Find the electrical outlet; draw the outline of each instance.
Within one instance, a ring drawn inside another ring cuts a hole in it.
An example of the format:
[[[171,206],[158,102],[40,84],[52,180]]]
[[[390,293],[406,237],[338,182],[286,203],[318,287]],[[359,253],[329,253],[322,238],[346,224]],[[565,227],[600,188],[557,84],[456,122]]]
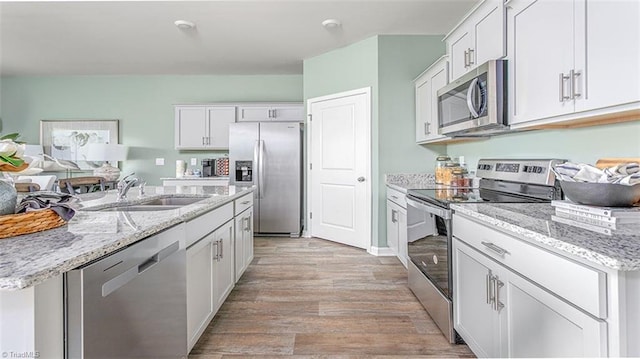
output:
[[[192,166],[196,166],[198,164],[197,159],[198,158],[191,158],[190,161],[190,165]]]
[[[156,158],[155,160],[155,164],[158,166],[164,166],[165,162],[165,159],[163,158]]]

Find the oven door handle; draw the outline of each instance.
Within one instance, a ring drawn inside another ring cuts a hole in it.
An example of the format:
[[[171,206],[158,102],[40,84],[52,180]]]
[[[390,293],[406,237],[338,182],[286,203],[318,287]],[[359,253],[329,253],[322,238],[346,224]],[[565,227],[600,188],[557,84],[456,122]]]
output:
[[[451,219],[451,212],[448,210],[428,205],[422,203],[414,200],[408,197],[406,198],[407,204],[420,210],[440,217],[444,219]]]

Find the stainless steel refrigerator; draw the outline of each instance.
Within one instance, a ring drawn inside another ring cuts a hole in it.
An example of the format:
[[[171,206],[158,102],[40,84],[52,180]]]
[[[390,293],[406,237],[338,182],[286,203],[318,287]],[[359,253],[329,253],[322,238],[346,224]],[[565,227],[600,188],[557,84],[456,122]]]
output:
[[[302,173],[302,124],[298,123],[256,122],[232,123],[229,129],[230,185],[255,185],[254,198],[254,232],[260,234],[287,234],[293,236],[299,236],[301,231]]]

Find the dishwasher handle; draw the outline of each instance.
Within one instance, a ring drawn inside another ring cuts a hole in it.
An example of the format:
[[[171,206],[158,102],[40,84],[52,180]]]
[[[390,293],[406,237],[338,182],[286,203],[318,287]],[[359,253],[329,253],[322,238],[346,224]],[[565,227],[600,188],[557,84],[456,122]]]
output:
[[[179,241],[177,241],[164,248],[138,265],[133,267],[119,275],[105,282],[102,286],[102,295],[104,298],[131,281],[151,268],[161,262],[172,254],[178,251],[180,247]]]

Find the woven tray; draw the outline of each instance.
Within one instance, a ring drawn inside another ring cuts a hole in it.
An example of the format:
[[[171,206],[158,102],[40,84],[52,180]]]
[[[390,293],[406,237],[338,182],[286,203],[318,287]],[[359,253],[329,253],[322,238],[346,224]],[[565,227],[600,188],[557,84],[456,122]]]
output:
[[[46,210],[41,210],[18,214],[0,216],[0,239],[10,237],[44,231],[62,226],[67,223],[54,211],[50,209],[44,209]]]

